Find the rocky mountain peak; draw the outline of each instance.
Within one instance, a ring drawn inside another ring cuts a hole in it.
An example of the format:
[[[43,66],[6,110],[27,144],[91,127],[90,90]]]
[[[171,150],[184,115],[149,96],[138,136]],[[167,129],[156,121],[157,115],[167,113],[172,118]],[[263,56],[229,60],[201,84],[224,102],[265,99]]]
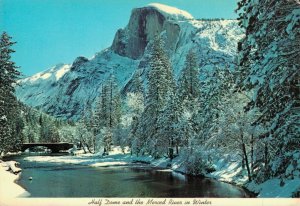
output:
[[[146,47],[149,42],[153,39],[155,35],[165,31],[169,41],[167,45],[172,46],[177,42],[178,36],[180,32],[180,27],[174,22],[179,21],[184,21],[188,20],[193,19],[192,15],[185,11],[180,10],[176,8],[156,3],[149,5],[145,7],[133,9],[131,15],[128,25],[123,29],[119,29],[116,34],[114,40],[112,44],[112,50],[116,53],[122,56],[128,57],[134,59],[138,59],[142,57],[144,53]]]
[[[85,63],[89,61],[88,58],[81,56],[80,56],[76,58],[72,64],[71,69],[71,71],[74,71],[75,70]]]

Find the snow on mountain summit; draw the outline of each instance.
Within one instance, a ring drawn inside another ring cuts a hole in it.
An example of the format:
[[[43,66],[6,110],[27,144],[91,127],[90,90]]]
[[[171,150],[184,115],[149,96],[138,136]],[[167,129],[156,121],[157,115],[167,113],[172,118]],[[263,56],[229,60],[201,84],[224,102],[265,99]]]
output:
[[[51,79],[54,81],[58,81],[65,73],[69,71],[70,67],[70,65],[60,63],[62,64],[57,64],[57,65],[43,72],[40,72],[30,77],[25,78],[18,82],[25,82],[36,83],[40,81],[46,80],[47,79]]]
[[[165,16],[170,17],[173,19],[178,20],[182,20],[191,19],[195,18],[192,15],[187,12],[183,10],[181,10],[177,8],[173,7],[158,3],[152,3],[147,5],[149,6],[147,7],[151,7],[156,9]]]
[[[159,34],[164,42],[164,46],[173,67],[174,72],[177,77],[184,66],[185,58],[188,53],[191,49],[196,53],[199,61],[199,67],[211,70],[218,66],[222,66],[231,67],[236,54],[237,41],[243,36],[236,20],[196,20],[188,13],[179,9],[155,3],[144,7],[133,9],[127,26],[118,30],[116,33],[111,47],[97,53],[93,58],[89,59],[81,56],[76,58],[71,65],[61,64],[50,69],[19,81],[19,85],[16,88],[17,97],[26,104],[42,110],[47,113],[53,116],[65,119],[79,119],[87,105],[95,105],[95,102],[100,95],[100,88],[110,74],[114,74],[118,81],[119,87],[124,95],[132,89],[132,78],[137,70],[146,84],[147,82],[147,74],[149,70],[149,57],[152,43],[155,35]]]

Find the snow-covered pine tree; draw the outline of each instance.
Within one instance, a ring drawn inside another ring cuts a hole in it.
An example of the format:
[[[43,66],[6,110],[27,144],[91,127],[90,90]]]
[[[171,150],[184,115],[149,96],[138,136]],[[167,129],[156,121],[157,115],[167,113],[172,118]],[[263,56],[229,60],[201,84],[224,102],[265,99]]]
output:
[[[131,119],[132,119],[130,128],[129,137],[129,145],[131,149],[132,153],[134,153],[138,155],[141,150],[142,142],[144,142],[145,141],[141,138],[144,136],[138,133],[139,132],[138,128],[141,121],[141,115],[144,110],[144,89],[141,78],[140,77],[140,72],[138,71],[134,74],[133,79],[133,87],[132,92],[128,93],[127,96],[127,104],[129,108],[129,112],[131,113]]]
[[[88,103],[85,107],[83,114],[84,116],[82,117],[85,124],[86,128],[90,133],[90,139],[87,141],[89,144],[92,152],[95,153],[96,151],[97,146],[98,146],[96,141],[96,137],[99,132],[98,124],[97,124],[94,113],[92,109],[92,105]]]
[[[117,126],[120,122],[121,116],[121,98],[120,93],[118,89],[118,86],[117,81],[114,75],[111,74],[110,77],[106,83],[108,87],[109,93],[108,97],[109,101],[108,103],[109,113],[109,128],[113,128]]]
[[[182,130],[182,138],[181,142],[182,146],[186,147],[190,147],[192,139],[194,139],[194,131],[200,130],[194,119],[198,114],[199,110],[200,90],[199,67],[197,60],[196,54],[191,49],[186,57],[185,64],[178,81],[178,91],[179,101],[182,102],[183,112],[185,113],[183,121],[180,125]]]
[[[108,128],[110,124],[110,116],[111,118],[110,111],[110,104],[109,106],[110,101],[109,96],[110,98],[109,86],[105,83],[101,85],[101,94],[97,102],[96,101],[96,106],[94,114],[92,118],[91,118],[93,122],[94,128],[93,130],[95,138],[95,148],[97,148],[97,150],[101,148],[101,146],[105,147],[106,144],[103,137],[103,130],[104,128]],[[106,152],[108,148],[105,148]]]
[[[130,131],[129,136],[129,146],[131,149],[131,154],[136,154],[137,156],[139,155],[143,145],[145,141],[142,138],[145,136],[141,134],[143,133],[139,133],[140,130],[139,130],[141,123],[141,121],[139,121],[139,118],[135,116],[133,116],[132,119]]]
[[[0,44],[0,56],[1,76],[1,88],[8,91],[12,93],[15,91],[14,86],[20,75],[20,72],[18,71],[18,67],[15,64],[11,59],[11,54],[15,52],[11,47],[16,43],[11,41],[12,38],[5,32],[1,35]]]
[[[101,92],[99,99],[96,104],[96,108],[93,117],[93,122],[95,129],[95,136],[103,136],[103,132],[105,129],[105,138],[103,138],[103,144],[105,147],[105,152],[109,152],[112,141],[112,130],[117,127],[121,120],[122,111],[121,104],[121,98],[120,93],[118,89],[116,79],[114,75],[110,75],[109,79],[102,85]]]
[[[267,127],[266,131],[260,138],[265,144],[264,152],[265,178],[285,173],[289,167],[289,171],[295,170],[292,162],[296,161],[297,155],[300,151],[300,131],[299,126],[300,118],[299,114],[300,100],[300,94],[299,73],[300,61],[299,57],[300,49],[300,5],[298,0],[284,0],[280,1],[260,0],[243,0],[239,2],[238,14],[239,12],[240,26],[246,31],[246,35],[239,43],[238,69],[241,78],[238,82],[244,90],[251,90],[254,94],[248,108],[258,108],[261,114],[255,122],[256,125],[261,125]]]
[[[58,129],[53,122],[52,124],[48,124],[49,132],[48,136],[49,142],[54,143],[56,143],[60,141],[60,139]]]
[[[181,146],[182,142],[183,141],[179,138],[181,137],[182,129],[180,126],[180,121],[181,123],[183,113],[181,104],[178,97],[174,92],[170,92],[167,97],[166,100],[166,105],[163,110],[160,114],[158,121],[158,123],[160,126],[158,133],[158,145],[157,147],[160,154],[164,154],[164,153],[168,154],[168,156],[172,158],[174,149],[176,150],[176,154],[180,153],[179,152],[179,146]]]
[[[144,109],[145,104],[144,91],[144,87],[139,72],[137,72],[133,77],[133,88],[132,92],[127,94],[128,105],[130,108],[130,109],[134,116],[140,117]]]
[[[52,117],[45,114],[41,113],[39,117],[40,130],[39,139],[38,141],[42,143],[42,142],[46,142],[51,143],[58,142],[60,141],[58,129],[58,125],[55,123],[55,119]]]
[[[112,116],[113,120],[113,128],[117,127],[121,122],[122,112],[122,102],[121,95],[119,91],[116,91],[118,92],[114,95],[112,103],[113,103],[113,112]]]
[[[214,139],[214,135],[219,129],[219,117],[222,107],[223,102],[232,86],[233,79],[231,77],[232,75],[229,69],[216,66],[213,69],[205,67],[200,68],[201,77],[200,82],[201,89],[200,91],[198,100],[194,101],[196,105],[191,112],[184,112],[182,124],[180,124],[182,133],[182,142],[184,143],[186,160],[187,168],[193,172],[203,174],[203,168],[199,168],[199,164],[203,167],[209,166],[209,151],[216,148],[215,147],[219,142],[214,142],[213,147],[211,143]]]
[[[201,91],[199,101],[200,107],[198,113],[193,114],[192,120],[195,130],[197,134],[198,143],[203,144],[207,141],[218,128],[218,123],[219,113],[221,109],[223,99],[228,95],[233,82],[232,74],[229,69],[216,66],[213,70],[207,70],[203,68],[201,70],[201,74],[206,77],[201,81]]]
[[[184,105],[187,109],[191,111],[195,110],[194,106],[197,105],[196,102],[199,99],[200,95],[200,86],[199,71],[199,67],[197,61],[196,55],[191,49],[186,57],[185,66],[182,71],[178,83],[179,86],[178,91],[180,100],[184,103]]]
[[[17,68],[18,68],[15,64],[11,59],[11,54],[15,52],[11,47],[16,43],[11,41],[11,37],[5,32],[1,35],[0,44],[0,156],[2,152],[6,152],[15,148],[22,142],[19,136],[14,136],[16,128],[18,117],[20,116],[20,112],[17,100],[14,94],[14,85],[19,77],[20,73]]]
[[[150,70],[148,76],[148,90],[146,98],[146,104],[142,119],[145,123],[144,128],[144,132],[143,136],[147,137],[146,147],[150,153],[156,156],[160,155],[157,150],[158,138],[161,138],[158,136],[158,131],[161,125],[159,125],[158,120],[159,116],[163,109],[166,104],[166,98],[169,92],[173,92],[175,85],[173,81],[172,74],[172,69],[169,61],[167,56],[164,51],[162,41],[160,37],[156,36],[153,42],[150,60]]]
[[[96,133],[99,133],[102,128],[104,127],[108,127],[109,125],[109,90],[107,85],[106,84],[102,84],[101,87],[101,94],[99,98],[96,103],[96,106],[94,114],[94,122],[96,129]]]
[[[141,71],[139,70],[137,70],[133,76],[133,88],[132,92],[138,94],[142,94],[144,97],[144,88],[143,83],[141,77]]]

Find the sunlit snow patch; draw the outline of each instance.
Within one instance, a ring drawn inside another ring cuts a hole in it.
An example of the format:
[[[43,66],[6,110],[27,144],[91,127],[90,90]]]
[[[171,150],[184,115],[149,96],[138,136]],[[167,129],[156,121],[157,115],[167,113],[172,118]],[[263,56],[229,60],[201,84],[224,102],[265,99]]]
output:
[[[174,19],[179,20],[193,19],[194,17],[192,15],[185,11],[178,9],[174,7],[172,7],[165,5],[157,3],[152,3],[147,6],[152,7],[158,10],[167,17],[169,16],[170,17]]]
[[[116,166],[121,166],[126,165],[129,163],[127,162],[100,162],[92,164],[90,166],[97,167],[101,167]]]
[[[55,75],[57,81],[58,80],[59,80],[65,73],[69,71],[71,66],[69,65],[65,65],[57,71]]]
[[[22,187],[16,184],[15,182],[19,177],[19,175],[15,175],[8,171],[5,170],[7,170],[7,166],[5,162],[1,162],[3,163],[0,163],[0,200],[4,201],[5,199],[19,197],[25,197],[30,195],[29,193],[25,191]]]

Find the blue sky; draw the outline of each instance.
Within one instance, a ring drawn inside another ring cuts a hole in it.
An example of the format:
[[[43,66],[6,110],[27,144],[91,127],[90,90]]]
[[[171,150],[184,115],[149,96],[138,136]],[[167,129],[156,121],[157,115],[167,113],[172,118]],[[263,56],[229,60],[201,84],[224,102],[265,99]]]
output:
[[[117,29],[125,27],[128,22],[132,8],[141,7],[153,2],[166,4],[172,6],[185,10],[192,14],[196,18],[236,18],[234,11],[236,7],[236,0],[0,0],[0,31],[7,31],[18,43],[13,47],[17,52],[13,55],[13,59],[20,68],[20,71],[26,76],[45,70],[59,63],[71,63],[78,56],[92,57],[94,54],[111,45],[115,33]]]

